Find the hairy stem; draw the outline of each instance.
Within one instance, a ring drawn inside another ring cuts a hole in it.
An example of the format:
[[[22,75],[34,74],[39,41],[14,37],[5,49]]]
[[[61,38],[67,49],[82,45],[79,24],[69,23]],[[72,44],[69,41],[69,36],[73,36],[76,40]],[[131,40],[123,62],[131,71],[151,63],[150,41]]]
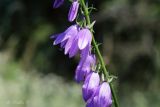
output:
[[[105,66],[105,64],[102,56],[99,49],[94,37],[93,35],[92,40],[93,44],[95,48],[97,54],[100,62],[102,66],[103,72],[106,78],[107,81],[109,78],[109,74]],[[81,0],[81,4],[83,9],[87,24],[90,25],[91,23],[89,15],[88,8],[85,4],[85,1],[83,0]],[[115,107],[119,107],[119,106],[116,95],[114,88],[112,84],[113,83],[110,83],[111,91],[112,91],[112,95],[114,102]]]

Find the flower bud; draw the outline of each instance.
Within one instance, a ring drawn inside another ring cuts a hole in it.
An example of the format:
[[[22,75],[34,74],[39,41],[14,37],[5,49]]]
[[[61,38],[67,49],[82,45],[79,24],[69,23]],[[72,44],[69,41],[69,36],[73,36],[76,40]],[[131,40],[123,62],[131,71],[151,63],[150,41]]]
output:
[[[64,2],[64,0],[54,0],[53,7],[53,8],[57,8],[61,6]]]
[[[74,21],[77,15],[79,6],[78,0],[75,1],[74,0],[70,8],[68,16],[68,20],[71,22]]]

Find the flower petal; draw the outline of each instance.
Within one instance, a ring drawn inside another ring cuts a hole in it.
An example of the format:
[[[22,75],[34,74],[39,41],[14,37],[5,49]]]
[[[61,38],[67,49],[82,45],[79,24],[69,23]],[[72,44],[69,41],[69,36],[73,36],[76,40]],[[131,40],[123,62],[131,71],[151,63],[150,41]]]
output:
[[[60,44],[61,48],[64,48],[67,42],[67,40],[64,41]]]
[[[78,82],[76,83],[81,83],[79,82],[84,81],[84,71],[81,70],[81,65],[79,67],[78,65],[76,69],[75,80]]]
[[[69,51],[75,39],[75,35],[72,35],[67,42],[65,46],[65,55],[68,54]]]
[[[91,47],[89,43],[81,52],[81,61],[82,59],[84,63],[87,57],[91,52]]]
[[[77,40],[73,41],[72,45],[69,51],[69,56],[70,58],[76,55],[79,49],[77,44]]]
[[[58,34],[57,33],[56,38],[53,44],[56,45],[60,43],[61,43],[61,42],[63,39],[65,35],[64,33],[59,33],[61,34]]]

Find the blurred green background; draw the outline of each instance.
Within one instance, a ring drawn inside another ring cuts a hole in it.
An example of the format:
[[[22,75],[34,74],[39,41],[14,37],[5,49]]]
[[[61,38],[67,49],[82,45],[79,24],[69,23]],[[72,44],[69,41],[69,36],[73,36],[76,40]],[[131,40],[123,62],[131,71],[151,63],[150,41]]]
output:
[[[58,9],[53,9],[52,6],[53,0],[0,0],[0,76],[0,106],[3,107],[75,107],[85,107],[85,104],[82,99],[81,90],[81,85],[75,83],[74,76],[75,69],[78,62],[78,57],[70,59],[68,57],[63,55],[63,51],[58,48],[58,46],[53,47],[50,37],[53,34],[62,32],[69,26],[73,24],[67,21],[67,16],[70,5],[70,3],[66,0],[64,5]],[[103,53],[104,59],[111,74],[118,76],[118,78],[114,82],[120,105],[120,107],[160,107],[160,63],[160,0],[87,0],[97,8],[91,16],[93,20],[96,20],[96,25],[94,26],[96,39],[99,43],[103,43],[100,47]]]

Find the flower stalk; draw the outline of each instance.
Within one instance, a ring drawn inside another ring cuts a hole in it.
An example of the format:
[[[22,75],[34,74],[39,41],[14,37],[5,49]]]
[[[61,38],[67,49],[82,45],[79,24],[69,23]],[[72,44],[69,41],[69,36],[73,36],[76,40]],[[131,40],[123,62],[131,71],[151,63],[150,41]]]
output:
[[[109,73],[106,68],[105,65],[104,61],[98,46],[100,44],[97,44],[95,39],[93,35],[93,26],[95,22],[94,20],[91,24],[90,15],[90,11],[89,9],[93,9],[93,7],[89,8],[88,5],[85,0],[73,0],[69,11],[68,18],[70,22],[74,21],[77,16],[77,15],[79,8],[79,3],[81,7],[81,14],[82,12],[84,18],[82,22],[80,23],[78,22],[75,24],[66,29],[64,32],[54,35],[51,36],[51,39],[54,39],[53,45],[60,45],[60,47],[64,49],[64,54],[66,55],[68,54],[70,58],[75,56],[75,55],[79,53],[80,55],[80,61],[76,69],[75,74],[75,80],[79,83],[83,83],[82,90],[83,98],[86,103],[86,107],[111,107],[112,103],[112,99],[113,100],[115,107],[119,107],[116,95],[114,89],[114,88],[111,82],[114,77],[109,75]],[[54,0],[53,8],[57,8],[59,7],[63,4],[64,0]],[[97,54],[98,58],[98,59],[100,63],[96,64],[96,58],[95,54]],[[94,54],[92,54],[92,43],[93,45],[95,50]]]
[[[105,64],[103,58],[101,54],[98,46],[92,33],[93,38],[92,36],[92,42],[95,48],[97,54],[102,67],[104,75],[107,81],[108,81],[108,80],[110,77],[108,72],[105,66]],[[84,13],[85,18],[88,26],[89,25],[91,24],[89,13],[88,8],[86,5],[84,0],[80,0]],[[111,90],[114,103],[115,107],[119,107],[119,106],[116,95],[114,88],[111,82],[109,83],[110,85]],[[91,30],[92,31],[93,31],[92,27]]]

